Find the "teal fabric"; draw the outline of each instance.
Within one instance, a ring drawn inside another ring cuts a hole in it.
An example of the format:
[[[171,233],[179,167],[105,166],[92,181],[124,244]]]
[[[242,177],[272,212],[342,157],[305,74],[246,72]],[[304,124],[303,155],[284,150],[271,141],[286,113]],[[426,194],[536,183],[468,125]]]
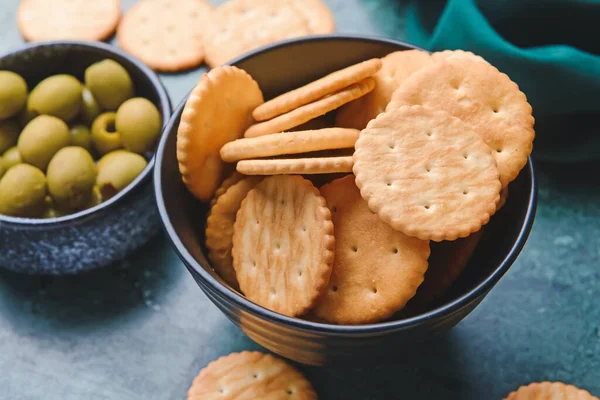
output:
[[[471,51],[482,56],[511,77],[527,96],[533,108],[536,121],[536,137],[534,145],[534,157],[557,162],[570,162],[600,160],[600,131],[598,127],[600,112],[600,0],[413,0],[409,8],[407,35],[410,42],[433,51],[445,49],[462,49]]]

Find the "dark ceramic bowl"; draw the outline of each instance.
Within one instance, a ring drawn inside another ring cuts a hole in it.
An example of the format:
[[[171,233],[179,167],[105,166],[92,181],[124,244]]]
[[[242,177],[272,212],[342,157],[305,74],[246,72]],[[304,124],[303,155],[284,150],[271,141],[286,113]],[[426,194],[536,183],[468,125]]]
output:
[[[0,215],[0,267],[24,273],[57,275],[75,273],[107,265],[122,258],[142,245],[159,230],[159,220],[152,193],[152,170],[154,163],[154,156],[146,168],[130,186],[109,200],[89,209],[60,218],[44,219],[17,218]],[[74,75],[82,81],[85,68],[95,62],[107,58],[115,60],[128,70],[136,89],[136,95],[145,97],[156,105],[165,124],[171,116],[171,106],[168,94],[156,74],[139,61],[114,47],[103,43],[70,41],[31,44],[0,57],[0,70],[10,70],[22,75],[27,82],[30,90],[41,80],[53,74],[65,73]]]
[[[361,364],[374,361],[379,362],[389,357],[397,358],[399,353],[417,342],[451,328],[474,309],[511,266],[525,243],[533,223],[536,205],[536,187],[532,165],[530,160],[517,179],[510,184],[508,203],[485,228],[485,233],[469,265],[449,295],[423,314],[403,317],[381,323],[359,326],[342,326],[318,323],[281,315],[254,304],[225,285],[211,268],[203,244],[205,240],[203,229],[208,206],[194,199],[182,183],[176,160],[176,133],[184,103],[177,108],[163,135],[156,154],[155,187],[157,202],[164,226],[177,252],[200,287],[222,312],[256,342],[278,354],[302,363],[318,365],[342,363]],[[258,81],[267,99],[338,69],[369,58],[383,56],[394,51],[413,48],[406,44],[395,41],[361,37],[319,36],[288,41],[258,50],[235,60],[230,63],[246,70]]]

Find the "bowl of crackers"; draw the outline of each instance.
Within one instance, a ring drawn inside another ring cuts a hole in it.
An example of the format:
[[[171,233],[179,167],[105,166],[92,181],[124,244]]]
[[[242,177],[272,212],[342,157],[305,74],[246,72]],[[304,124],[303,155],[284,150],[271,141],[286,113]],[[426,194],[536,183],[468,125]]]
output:
[[[155,189],[159,213],[174,248],[202,290],[223,313],[257,343],[278,354],[302,363],[317,365],[379,361],[395,357],[417,342],[448,330],[471,312],[508,270],[524,246],[533,223],[536,206],[536,184],[530,156],[534,138],[532,108],[516,84],[481,57],[460,50],[429,53],[398,41],[355,36],[316,36],[286,41],[251,52],[207,73],[175,111],[164,132],[156,154]]]
[[[103,43],[76,41],[55,41],[30,44],[0,57],[0,266],[22,273],[59,275],[76,273],[104,266],[123,258],[146,242],[161,229],[152,191],[152,172],[155,148],[163,126],[171,116],[171,104],[166,91],[157,75],[139,61],[116,48]]]

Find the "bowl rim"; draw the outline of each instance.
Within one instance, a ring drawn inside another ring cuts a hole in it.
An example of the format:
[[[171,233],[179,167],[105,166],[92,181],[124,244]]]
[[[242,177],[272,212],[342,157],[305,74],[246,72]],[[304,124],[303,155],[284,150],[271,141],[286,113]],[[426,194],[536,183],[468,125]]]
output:
[[[103,54],[109,54],[117,59],[124,59],[148,79],[152,87],[156,91],[162,111],[162,129],[166,126],[172,115],[172,105],[167,91],[158,75],[138,59],[113,45],[102,42],[93,42],[77,40],[55,40],[30,43],[0,55],[0,60],[7,57],[34,50],[60,46],[71,46],[78,47],[77,51],[90,51]],[[91,217],[103,210],[111,208],[123,199],[130,196],[143,184],[147,183],[151,179],[156,155],[156,150],[141,174],[122,191],[118,193],[110,199],[95,206],[72,214],[53,218],[33,218],[13,217],[0,214],[0,226],[5,224],[15,226],[23,227],[30,226],[41,227],[68,225],[79,222]]]
[[[176,233],[167,212],[162,191],[162,180],[161,173],[166,143],[170,135],[176,132],[175,122],[179,117],[190,93],[188,93],[176,108],[163,133],[156,151],[154,178],[155,197],[163,227],[175,251],[188,268],[191,268],[200,279],[220,296],[242,311],[274,324],[305,332],[331,335],[341,337],[352,337],[367,334],[379,334],[406,329],[424,323],[429,320],[443,318],[455,313],[489,291],[507,271],[514,262],[524,246],[533,225],[537,206],[537,183],[531,158],[529,157],[525,168],[529,169],[531,189],[524,222],[512,246],[502,261],[488,277],[458,298],[429,311],[411,317],[378,323],[359,325],[339,325],[309,321],[277,313],[252,302],[226,286],[213,276],[192,256]],[[278,48],[301,43],[333,40],[361,41],[375,43],[386,43],[407,48],[419,48],[401,41],[375,36],[334,34],[332,35],[317,35],[286,40],[272,45],[262,47],[238,57],[226,64],[233,65],[239,62]]]

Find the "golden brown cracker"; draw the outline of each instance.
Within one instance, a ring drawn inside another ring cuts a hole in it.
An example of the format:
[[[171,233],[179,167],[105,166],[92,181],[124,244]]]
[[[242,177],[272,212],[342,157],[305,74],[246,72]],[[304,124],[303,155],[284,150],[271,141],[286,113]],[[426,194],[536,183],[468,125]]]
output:
[[[482,137],[488,146],[493,149],[503,186],[514,180],[525,165],[533,145],[534,135],[532,109],[524,95],[510,78],[489,64],[477,61],[467,57],[454,57],[432,65],[413,74],[394,94],[386,110],[392,110],[405,105],[420,105],[445,111],[471,125]]]
[[[92,41],[108,39],[116,29],[120,16],[120,0],[21,0],[17,13],[17,23],[20,31],[24,38],[29,41],[64,40],[88,40]]]
[[[292,0],[291,3],[299,12],[303,14],[306,19],[310,33],[313,34],[329,34],[335,32],[335,21],[333,15],[327,6],[320,0]]]
[[[429,53],[419,50],[406,50],[390,53],[381,59],[382,67],[373,77],[375,81],[375,87],[370,93],[343,106],[337,112],[335,126],[359,129],[364,129],[367,125],[369,121],[384,111],[387,105],[390,101],[393,93],[407,78],[415,72],[433,63],[433,61]]]
[[[354,129],[334,128],[320,129],[322,130],[286,132],[273,134],[251,138],[242,138],[226,144],[222,147],[220,153],[223,160],[227,162],[235,162],[240,160],[275,156],[289,154],[295,154],[315,151],[335,149],[352,148],[358,137],[359,131]]]
[[[438,62],[442,62],[450,58],[466,57],[476,61],[488,63],[484,58],[471,52],[462,50],[443,50],[445,51],[435,52],[431,54],[434,61]]]
[[[177,157],[181,174],[184,182],[192,194],[202,201],[210,201],[221,180],[225,163],[220,159],[219,151],[223,145],[240,137],[245,129],[252,123],[251,111],[259,104],[263,102],[262,92],[251,76],[244,71],[232,66],[224,66],[212,70],[203,76],[188,98],[182,113],[177,135]]]
[[[356,183],[372,211],[378,214],[387,224],[409,236],[438,241],[465,237],[481,228],[496,211],[500,189],[499,173],[492,152],[479,135],[470,126],[442,111],[437,111],[417,106],[387,111],[371,121],[361,133],[355,145],[353,172],[356,176]]]
[[[278,96],[268,101],[256,108],[253,112],[253,117],[258,121],[264,121],[293,110],[297,108],[315,101],[323,97],[334,93],[374,75],[377,71],[381,69],[382,64],[381,60],[374,58],[342,69],[329,74],[308,84]]]
[[[317,394],[308,380],[297,370],[282,360],[265,353],[244,351],[240,353],[233,353],[222,357],[208,364],[198,375],[194,380],[188,392],[187,400],[224,399],[249,400],[261,399],[284,400],[317,400]]]
[[[290,316],[301,315],[313,306],[319,296],[326,288],[332,269],[335,242],[330,213],[323,198],[311,182],[298,176],[272,176],[265,179],[251,190],[241,206],[234,225],[233,248],[233,263],[241,290],[249,300],[276,312]]]
[[[219,197],[223,194],[232,186],[244,178],[245,176],[236,171],[235,171],[226,178],[216,190],[210,204],[211,208],[215,204]]]
[[[117,32],[117,38],[121,47],[126,51],[137,57],[150,67],[158,71],[173,72],[192,68],[202,63],[204,59],[204,47],[202,37],[205,26],[210,18],[213,11],[212,5],[204,0],[141,0],[125,13]]]
[[[526,386],[523,386],[508,395],[504,400],[600,400],[587,391],[576,387],[572,385],[568,385],[560,382],[543,382],[539,383],[532,383]]]
[[[374,82],[372,78],[366,78],[339,91],[314,102],[307,104],[267,121],[257,123],[249,127],[244,134],[244,137],[255,137],[279,132],[283,132],[288,130],[315,118],[320,116],[370,92],[374,86]]]
[[[248,193],[261,179],[260,177],[247,177],[232,185],[217,199],[208,216],[206,230],[206,246],[209,251],[208,255],[213,268],[222,279],[233,288],[238,290],[239,286],[236,277],[231,254],[232,248],[233,228],[235,221],[237,212]]]
[[[315,315],[332,323],[345,324],[362,324],[379,322],[386,319],[405,306],[406,302],[413,297],[423,279],[428,264],[429,242],[407,236],[391,228],[370,211],[354,182],[354,176],[349,175],[323,186],[320,190],[331,212],[336,239],[334,265],[328,288],[322,296],[314,309]]]
[[[304,158],[292,159],[273,159],[245,160],[239,161],[237,165],[237,171],[246,175],[285,175],[308,174],[323,174],[352,172],[353,162],[352,156],[344,156],[342,157]]]

